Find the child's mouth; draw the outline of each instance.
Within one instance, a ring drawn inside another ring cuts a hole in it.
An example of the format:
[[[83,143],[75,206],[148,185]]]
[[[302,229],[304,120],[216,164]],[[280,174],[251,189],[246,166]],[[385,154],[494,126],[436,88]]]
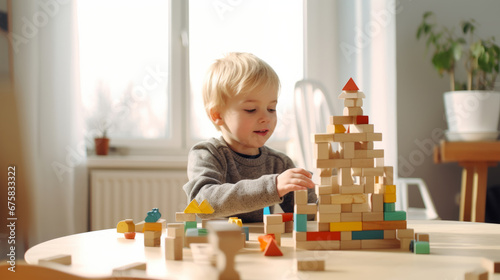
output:
[[[253,132],[259,135],[263,136],[268,135],[266,134],[270,131],[266,129],[267,130],[261,130],[255,131]]]

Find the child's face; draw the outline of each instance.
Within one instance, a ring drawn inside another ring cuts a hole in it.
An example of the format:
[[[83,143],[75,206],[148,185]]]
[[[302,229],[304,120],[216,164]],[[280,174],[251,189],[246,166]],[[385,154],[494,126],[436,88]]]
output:
[[[223,137],[233,151],[244,154],[251,155],[257,155],[259,152],[258,148],[262,147],[271,136],[277,124],[277,115],[276,111],[277,101],[277,90],[260,86],[253,91],[243,96],[237,96],[229,100],[225,108],[220,113],[220,126]]]

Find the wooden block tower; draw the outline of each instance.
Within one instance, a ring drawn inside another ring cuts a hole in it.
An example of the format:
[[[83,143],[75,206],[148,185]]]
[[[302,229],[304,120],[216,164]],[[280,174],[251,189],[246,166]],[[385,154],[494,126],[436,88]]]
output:
[[[395,211],[396,189],[393,180],[393,167],[384,165],[384,150],[374,149],[374,141],[382,141],[382,134],[374,132],[374,125],[369,123],[369,117],[363,114],[362,108],[364,95],[351,78],[344,87],[339,97],[344,100],[343,116],[331,116],[327,128],[327,133],[314,135],[314,147],[317,167],[320,174],[320,181],[316,188],[318,204],[307,204],[307,191],[295,191],[294,241],[296,248],[312,250],[359,249],[385,249],[405,247],[407,251],[410,239],[406,221],[406,211]],[[307,228],[307,214],[316,214],[316,228],[312,231]]]

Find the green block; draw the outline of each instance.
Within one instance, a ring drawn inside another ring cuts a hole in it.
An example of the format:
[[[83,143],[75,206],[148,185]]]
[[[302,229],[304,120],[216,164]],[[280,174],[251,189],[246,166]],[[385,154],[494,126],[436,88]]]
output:
[[[425,241],[415,241],[414,244],[414,253],[417,254],[430,254],[430,246],[429,242]]]
[[[396,211],[392,212],[384,212],[384,220],[387,221],[402,221],[406,220],[406,212],[404,211]]]
[[[394,212],[395,210],[395,203],[384,203],[384,212]]]
[[[186,233],[187,229],[192,228],[196,229],[197,227],[197,222],[195,221],[188,221],[184,222],[185,227],[184,225],[184,227]]]
[[[358,240],[377,239],[384,239],[384,230],[369,230],[365,231],[353,231],[352,234],[352,240]]]
[[[307,232],[307,214],[298,214],[294,213],[294,230],[298,232]]]

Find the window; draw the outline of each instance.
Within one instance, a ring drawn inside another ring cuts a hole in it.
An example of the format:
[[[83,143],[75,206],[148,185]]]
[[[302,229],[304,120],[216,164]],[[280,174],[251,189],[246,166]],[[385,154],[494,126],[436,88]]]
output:
[[[294,83],[303,78],[303,0],[257,0],[253,1],[201,0],[180,1],[150,0],[87,0],[78,2],[81,80],[82,97],[86,115],[87,132],[110,127],[108,133],[113,145],[141,148],[160,148],[173,147],[184,152],[197,141],[218,135],[205,114],[201,96],[201,86],[206,70],[213,61],[228,52],[251,52],[268,62],[277,73],[281,81],[281,89],[278,107],[278,125],[271,141],[287,140],[290,136],[288,128],[291,122]],[[189,46],[188,59],[178,59],[179,37],[182,37],[182,46]],[[177,73],[186,70],[186,75]]]
[[[81,80],[81,89],[86,118],[87,131],[108,130],[108,135],[113,139],[167,139],[172,136],[169,114],[171,103],[167,93],[169,61],[168,57],[169,43],[168,30],[169,26],[168,11],[169,2],[161,0],[126,1],[118,0],[86,0],[78,2]]]
[[[277,73],[281,81],[281,90],[278,105],[278,124],[272,140],[287,140],[289,136],[291,117],[294,83],[303,78],[303,29],[302,0],[290,0],[273,1],[265,0],[243,1],[221,1],[189,0],[190,61],[191,103],[190,116],[196,122],[191,122],[191,136],[196,139],[203,139],[217,135],[217,131],[207,117],[203,105],[201,91],[202,83],[207,69],[214,60],[229,52],[249,52],[254,54],[270,64]]]

